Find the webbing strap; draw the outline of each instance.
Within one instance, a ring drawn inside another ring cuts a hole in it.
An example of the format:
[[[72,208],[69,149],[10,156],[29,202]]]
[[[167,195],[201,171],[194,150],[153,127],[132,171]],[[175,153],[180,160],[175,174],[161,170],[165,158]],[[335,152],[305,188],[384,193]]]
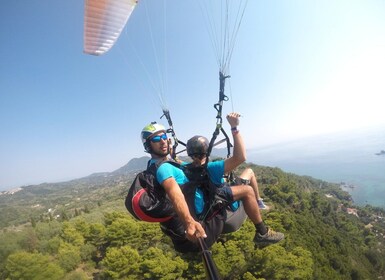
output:
[[[173,144],[172,150],[171,157],[175,160],[177,152],[176,151],[177,147],[179,143],[186,147],[186,144],[178,139],[174,130],[172,121],[169,110],[165,109],[163,109],[163,115],[159,118],[161,118],[164,116],[165,116],[168,122],[169,128],[167,131],[169,134],[170,132],[172,136],[174,141],[174,146]]]
[[[231,145],[230,140],[228,136],[224,130],[222,126],[223,121],[222,117],[222,113],[223,101],[228,101],[228,97],[224,94],[225,84],[225,80],[231,76],[226,76],[221,72],[219,72],[219,99],[218,103],[214,104],[214,107],[217,111],[217,117],[216,115],[217,121],[216,128],[210,141],[208,149],[207,156],[206,164],[208,163],[209,157],[214,146],[215,141],[220,132],[222,132],[225,137],[227,145],[227,150],[228,152],[227,157],[231,156],[230,155],[230,149]]]

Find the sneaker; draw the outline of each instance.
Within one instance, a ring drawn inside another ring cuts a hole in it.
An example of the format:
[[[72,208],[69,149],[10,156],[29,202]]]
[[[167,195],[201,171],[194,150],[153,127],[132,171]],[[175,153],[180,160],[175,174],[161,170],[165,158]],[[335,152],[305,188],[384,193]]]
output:
[[[262,199],[258,199],[257,201],[259,209],[267,209],[267,207],[264,203]]]
[[[262,235],[261,234],[257,232],[255,235],[254,239],[254,243],[261,246],[265,246],[276,243],[284,239],[284,234],[279,232],[277,232],[269,228],[266,234]]]

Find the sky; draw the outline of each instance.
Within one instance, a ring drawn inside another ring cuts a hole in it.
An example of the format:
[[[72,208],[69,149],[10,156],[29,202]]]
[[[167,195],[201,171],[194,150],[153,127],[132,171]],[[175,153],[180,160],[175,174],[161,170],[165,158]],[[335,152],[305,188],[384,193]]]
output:
[[[185,141],[193,135],[200,134],[210,138],[216,126],[216,112],[213,106],[218,100],[218,66],[202,8],[196,0],[168,1],[141,0],[132,14],[118,41],[109,52],[101,56],[83,54],[84,1],[74,0],[2,0],[0,4],[0,140],[0,191],[24,185],[64,181],[89,175],[96,172],[110,172],[126,164],[131,158],[145,155],[139,136],[142,128],[151,121],[157,121],[166,125],[159,99],[156,84],[164,83],[160,99],[170,111],[178,138]],[[310,136],[385,124],[383,109],[385,101],[385,1],[352,1],[267,1],[253,0],[248,2],[240,27],[231,60],[225,92],[230,100],[224,103],[223,114],[233,111],[242,113],[239,127],[248,149]],[[228,131],[229,127],[224,118],[224,128]]]

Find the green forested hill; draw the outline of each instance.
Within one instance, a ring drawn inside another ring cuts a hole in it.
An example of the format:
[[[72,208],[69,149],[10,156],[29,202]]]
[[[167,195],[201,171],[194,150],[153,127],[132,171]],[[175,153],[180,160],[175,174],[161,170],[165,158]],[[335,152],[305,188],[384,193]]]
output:
[[[117,172],[97,174],[89,177],[64,183],[39,185],[28,187],[12,195],[4,194],[0,196],[0,225],[2,230],[0,235],[0,279],[205,279],[204,269],[199,254],[178,254],[173,250],[169,239],[162,234],[157,224],[138,222],[132,219],[123,206],[126,190],[140,164],[135,161],[135,168],[121,168]],[[248,220],[238,232],[222,236],[219,242],[212,247],[213,256],[223,279],[380,279],[385,276],[385,232],[384,209],[369,207],[357,207],[352,204],[350,196],[336,185],[311,178],[286,173],[279,169],[245,164],[253,169],[258,177],[259,186],[266,203],[271,206],[270,210],[261,212],[266,224],[285,233],[286,237],[283,242],[260,249],[254,247],[252,240],[254,236],[254,227]]]

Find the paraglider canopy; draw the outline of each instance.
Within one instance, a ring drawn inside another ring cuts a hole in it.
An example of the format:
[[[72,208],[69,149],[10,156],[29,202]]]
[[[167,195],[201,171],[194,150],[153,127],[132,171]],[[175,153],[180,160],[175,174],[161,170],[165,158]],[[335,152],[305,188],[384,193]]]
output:
[[[85,0],[84,34],[84,52],[88,54],[97,55],[101,55],[108,51],[114,44],[118,38],[132,12],[137,4],[138,0]]]

